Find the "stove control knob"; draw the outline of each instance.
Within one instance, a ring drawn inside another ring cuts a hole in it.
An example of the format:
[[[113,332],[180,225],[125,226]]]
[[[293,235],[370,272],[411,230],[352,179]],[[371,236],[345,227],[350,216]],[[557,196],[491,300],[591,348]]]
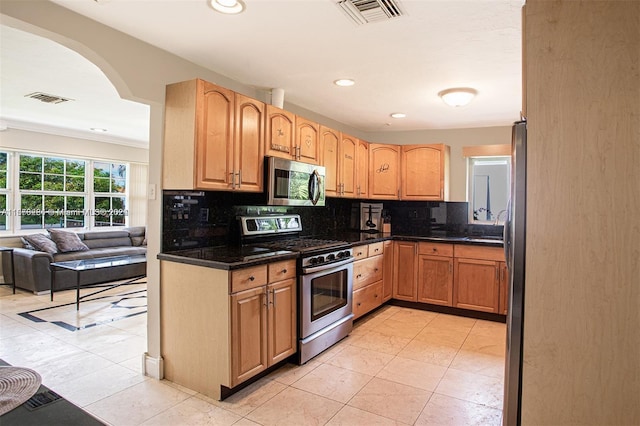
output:
[[[313,258],[309,258],[308,262],[310,265],[314,265],[318,263],[318,258],[312,257]]]
[[[325,262],[325,260],[324,256],[318,256],[318,257],[314,259],[316,259],[318,264],[321,264]]]
[[[344,258],[348,256],[348,252],[342,252],[342,251],[337,253],[337,258],[340,259]]]
[[[327,257],[327,261],[331,261],[335,260],[335,255],[333,254],[329,254]]]

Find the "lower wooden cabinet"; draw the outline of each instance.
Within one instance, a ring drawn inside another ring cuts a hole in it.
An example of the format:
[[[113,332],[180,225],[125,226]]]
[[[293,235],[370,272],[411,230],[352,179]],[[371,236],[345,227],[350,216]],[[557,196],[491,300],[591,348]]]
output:
[[[417,301],[417,270],[416,266],[417,262],[417,242],[395,241],[394,252],[394,263],[393,298],[406,301]]]
[[[420,242],[418,245],[417,301],[420,302],[448,306],[452,306],[453,300],[453,244],[443,243]]]
[[[454,251],[454,297],[453,306],[460,308],[495,313],[499,313],[500,297],[500,271],[499,264],[504,258],[503,248],[478,246],[456,245]]]
[[[384,255],[384,241],[365,245],[354,247],[354,256],[356,259],[353,270],[353,302],[352,302],[354,317],[356,319],[379,306],[383,303]]]

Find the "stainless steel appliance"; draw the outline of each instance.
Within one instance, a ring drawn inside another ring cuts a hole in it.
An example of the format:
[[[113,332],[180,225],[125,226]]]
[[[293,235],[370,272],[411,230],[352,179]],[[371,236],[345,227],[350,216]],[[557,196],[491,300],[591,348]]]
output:
[[[274,157],[266,157],[267,183],[266,181],[267,199],[267,204],[272,205],[317,206],[325,206],[325,167],[291,160]]]
[[[351,228],[362,231],[374,233],[377,232],[382,232],[382,219],[383,203],[352,203],[351,220]]]
[[[299,215],[239,217],[243,242],[250,242],[252,246],[266,249],[294,251],[300,254],[297,267],[298,292],[298,363],[303,364],[349,334],[353,327],[352,298],[353,276],[353,255],[349,244],[343,241],[308,237],[301,237],[302,226]]]
[[[521,121],[514,124],[512,132],[511,191],[509,205],[507,211],[507,218],[504,225],[504,234],[503,238],[506,258],[510,279],[508,298],[507,333],[504,398],[503,417],[503,425],[517,425],[521,423],[521,396],[523,328],[525,284],[525,253],[526,217],[526,121]]]

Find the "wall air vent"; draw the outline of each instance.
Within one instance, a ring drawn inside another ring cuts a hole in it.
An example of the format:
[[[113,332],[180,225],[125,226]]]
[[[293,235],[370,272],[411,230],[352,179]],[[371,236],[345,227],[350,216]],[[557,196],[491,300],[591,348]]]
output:
[[[361,25],[374,22],[388,20],[402,16],[402,13],[396,1],[392,0],[341,0],[336,3],[356,24]]]
[[[64,98],[59,96],[47,94],[42,92],[34,92],[24,96],[33,99],[39,100],[45,103],[57,104],[73,100],[74,99]]]

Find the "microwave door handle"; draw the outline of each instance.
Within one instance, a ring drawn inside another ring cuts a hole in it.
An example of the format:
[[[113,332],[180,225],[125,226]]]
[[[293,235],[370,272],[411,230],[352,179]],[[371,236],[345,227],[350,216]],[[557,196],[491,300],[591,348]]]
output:
[[[319,176],[317,170],[314,170],[310,175],[308,187],[309,199],[313,205],[316,205],[320,197],[320,189]]]

